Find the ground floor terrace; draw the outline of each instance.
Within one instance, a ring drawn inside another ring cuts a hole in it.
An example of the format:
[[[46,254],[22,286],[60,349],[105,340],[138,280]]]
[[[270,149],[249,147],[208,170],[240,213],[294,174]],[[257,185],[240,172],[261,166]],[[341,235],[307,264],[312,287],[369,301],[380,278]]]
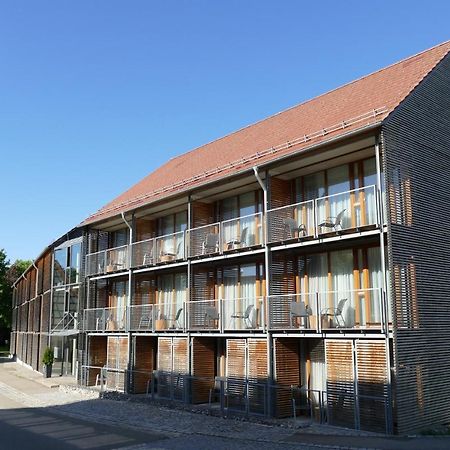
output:
[[[301,417],[312,421],[371,431],[393,432],[389,340],[370,337],[347,338],[342,336],[331,339],[303,337],[278,337],[199,335],[152,335],[143,333],[115,334],[92,334],[85,335],[86,354],[78,375],[81,384],[105,391],[116,391],[149,398],[177,401],[217,411],[225,415],[235,414],[282,418]]]

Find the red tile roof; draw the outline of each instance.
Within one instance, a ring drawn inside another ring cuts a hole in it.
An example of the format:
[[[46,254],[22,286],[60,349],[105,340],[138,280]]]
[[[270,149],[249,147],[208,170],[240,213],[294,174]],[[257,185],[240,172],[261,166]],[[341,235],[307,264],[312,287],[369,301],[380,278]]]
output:
[[[316,144],[383,120],[397,107],[450,50],[450,40],[439,45],[305,102],[172,159],[149,175],[85,220],[83,224],[96,222],[156,201],[168,195],[194,188],[202,184],[274,159],[287,154],[296,153]]]

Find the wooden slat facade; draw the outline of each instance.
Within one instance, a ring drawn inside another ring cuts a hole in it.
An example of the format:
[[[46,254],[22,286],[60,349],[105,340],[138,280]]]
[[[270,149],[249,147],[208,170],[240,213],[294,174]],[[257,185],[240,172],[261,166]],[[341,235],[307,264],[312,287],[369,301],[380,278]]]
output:
[[[450,193],[449,171],[450,163],[450,59],[448,54],[438,65],[415,89],[389,117],[382,126],[382,137],[388,216],[388,257],[391,270],[391,293],[394,330],[395,377],[394,381],[396,412],[395,423],[397,432],[404,433],[450,422],[450,296],[448,268],[450,261],[450,234],[448,230],[448,216]]]
[[[216,342],[214,338],[193,337],[192,340],[191,361],[192,369],[192,375],[200,379],[194,379],[192,386],[192,403],[205,403],[209,401],[209,397],[210,389],[214,389],[214,379],[216,371]]]

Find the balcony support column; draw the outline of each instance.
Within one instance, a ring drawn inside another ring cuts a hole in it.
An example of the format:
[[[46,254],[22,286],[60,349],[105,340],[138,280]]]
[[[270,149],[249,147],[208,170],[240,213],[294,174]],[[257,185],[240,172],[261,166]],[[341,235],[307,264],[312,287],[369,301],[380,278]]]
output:
[[[132,338],[132,334],[129,330],[130,326],[129,319],[130,307],[132,302],[133,288],[132,281],[133,283],[133,275],[131,267],[132,265],[132,256],[133,230],[135,226],[135,222],[134,213],[132,213],[131,223],[126,220],[124,212],[121,212],[122,219],[129,229],[129,241],[127,258],[128,260],[128,278],[127,301],[125,317],[125,330],[128,336],[128,356],[126,376],[124,382],[124,389],[126,393],[130,393],[132,391],[131,386],[131,375],[133,367],[133,361],[132,363],[133,356],[132,352],[133,348]]]

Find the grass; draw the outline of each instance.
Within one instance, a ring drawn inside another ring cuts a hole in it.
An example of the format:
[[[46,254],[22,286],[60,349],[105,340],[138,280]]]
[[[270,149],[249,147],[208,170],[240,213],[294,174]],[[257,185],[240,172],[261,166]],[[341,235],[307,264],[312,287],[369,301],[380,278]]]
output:
[[[9,346],[4,345],[0,345],[0,356],[9,356]]]

